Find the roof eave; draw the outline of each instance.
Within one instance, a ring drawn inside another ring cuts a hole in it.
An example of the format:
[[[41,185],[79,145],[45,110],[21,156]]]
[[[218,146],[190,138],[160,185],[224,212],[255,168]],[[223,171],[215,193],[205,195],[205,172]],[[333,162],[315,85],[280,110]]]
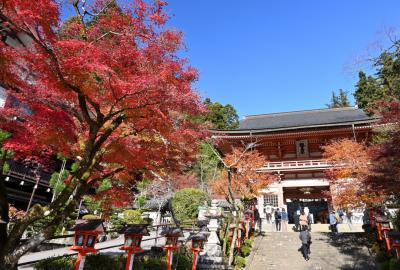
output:
[[[330,127],[344,126],[348,126],[360,124],[368,124],[375,123],[380,119],[368,119],[370,120],[356,121],[344,122],[340,123],[324,124],[313,125],[303,126],[298,126],[281,128],[265,129],[247,129],[225,130],[212,130],[211,128],[210,132],[216,134],[245,134],[249,133],[251,134],[264,133],[282,131],[313,128]]]

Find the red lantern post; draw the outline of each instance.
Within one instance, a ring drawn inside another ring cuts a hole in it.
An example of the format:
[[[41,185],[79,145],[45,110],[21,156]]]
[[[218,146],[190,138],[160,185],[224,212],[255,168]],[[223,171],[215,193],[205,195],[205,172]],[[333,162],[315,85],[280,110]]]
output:
[[[385,238],[386,245],[389,255],[391,254],[390,251],[391,250],[390,239],[388,236],[388,234],[391,230],[390,226],[390,222],[388,218],[383,216],[384,217],[376,217],[375,221],[378,229],[378,234],[380,238],[381,241],[383,236],[383,238]]]
[[[91,253],[95,253],[98,251],[94,247],[97,240],[98,235],[104,232],[104,228],[102,220],[77,220],[75,225],[69,230],[74,232],[74,245],[70,249],[78,252],[78,256],[75,265],[75,270],[83,270],[86,256],[86,254]]]
[[[192,242],[192,246],[191,249],[193,253],[192,268],[192,270],[196,270],[198,257],[199,252],[203,251],[204,243],[206,241],[207,237],[203,234],[202,233],[200,234],[196,234],[191,236],[190,238]]]
[[[244,223],[245,223],[244,221],[240,221],[238,228],[237,235],[237,242],[236,246],[239,250],[241,246],[241,240],[243,231],[245,231]],[[229,239],[231,239],[233,238],[234,230],[236,226],[235,224],[230,224],[229,227]]]
[[[166,238],[166,241],[164,247],[167,251],[167,270],[171,270],[171,267],[173,259],[173,251],[178,249],[178,238],[184,235],[182,233],[179,228],[165,228],[161,233],[162,236],[163,234]]]
[[[124,244],[120,249],[126,251],[127,253],[126,270],[132,270],[134,258],[135,253],[138,253],[143,251],[144,250],[140,247],[143,236],[147,236],[150,235],[147,228],[147,224],[131,224],[126,226],[119,232],[124,234],[125,239]]]
[[[250,231],[252,227],[252,221],[253,211],[249,210],[246,210],[244,214],[245,222],[245,230],[246,228],[245,238],[248,239],[249,237]]]

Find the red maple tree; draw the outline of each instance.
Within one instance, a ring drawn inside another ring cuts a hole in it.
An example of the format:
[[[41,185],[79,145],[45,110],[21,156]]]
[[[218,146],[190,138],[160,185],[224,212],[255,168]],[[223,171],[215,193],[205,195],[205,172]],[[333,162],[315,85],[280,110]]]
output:
[[[45,149],[48,154],[58,153],[76,161],[77,168],[66,181],[66,186],[56,200],[47,206],[36,205],[12,227],[7,236],[0,237],[0,268],[13,269],[21,256],[53,234],[56,225],[68,216],[75,208],[76,203],[85,192],[100,179],[109,178],[118,183],[118,191],[122,193],[124,184],[136,180],[131,176],[139,172],[151,179],[153,171],[161,175],[177,170],[193,157],[197,139],[204,133],[191,119],[203,110],[197,94],[192,89],[191,83],[197,78],[197,71],[188,65],[187,60],[178,57],[177,52],[181,46],[182,33],[164,28],[168,17],[162,10],[166,3],[159,0],[152,2],[138,0],[120,9],[114,1],[98,0],[88,7],[85,1],[76,0],[70,1],[77,13],[63,22],[60,21],[60,7],[56,1],[46,0],[31,1],[19,0],[0,0],[1,41],[0,46],[0,84],[15,102],[1,110],[1,128],[10,132],[12,136],[2,145],[6,149],[11,149],[17,158],[40,157]],[[24,244],[19,244],[22,234],[28,226],[44,216],[50,217],[43,231]],[[6,192],[0,192],[0,200],[6,200]]]
[[[228,173],[226,170],[222,170],[217,178],[209,184],[210,185],[215,194],[223,196],[231,203],[233,198],[252,198],[257,195],[260,190],[266,187],[273,182],[277,180],[276,176],[270,173],[263,173],[257,172],[257,169],[263,167],[267,162],[266,158],[256,150],[246,151],[240,148],[233,148],[231,152],[223,158],[225,164],[234,164],[234,173],[231,174],[231,184],[229,181]],[[232,199],[230,196],[229,188],[231,188],[232,194]]]
[[[335,207],[359,206],[381,201],[383,198],[383,194],[382,190],[377,190],[372,188],[367,181],[371,174],[372,164],[372,158],[370,149],[365,145],[367,144],[357,142],[351,139],[347,138],[333,141],[323,147],[324,153],[324,158],[333,166],[325,172],[331,183],[330,195],[332,196],[332,200]]]

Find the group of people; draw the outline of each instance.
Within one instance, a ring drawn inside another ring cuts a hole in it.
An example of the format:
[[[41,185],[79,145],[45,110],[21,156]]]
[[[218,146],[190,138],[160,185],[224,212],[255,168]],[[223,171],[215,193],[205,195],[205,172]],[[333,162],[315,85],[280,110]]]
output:
[[[288,215],[284,207],[281,211],[280,208],[276,208],[273,212],[273,213],[275,224],[276,231],[282,231],[286,232],[287,230],[288,219]]]
[[[307,227],[307,230],[311,231],[311,225],[313,221],[312,218],[312,216],[308,210],[308,208],[306,209],[300,209],[295,212],[293,216],[294,220],[294,231],[303,231],[303,228]]]

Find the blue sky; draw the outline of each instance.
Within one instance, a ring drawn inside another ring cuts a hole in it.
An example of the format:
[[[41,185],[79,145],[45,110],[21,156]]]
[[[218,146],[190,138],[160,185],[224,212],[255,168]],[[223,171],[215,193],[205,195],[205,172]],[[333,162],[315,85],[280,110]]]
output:
[[[170,0],[167,10],[172,17],[168,25],[184,31],[184,40],[187,48],[183,53],[200,72],[200,77],[195,86],[203,97],[209,97],[214,101],[233,104],[240,116],[252,114],[322,108],[328,103],[332,91],[342,88],[352,94],[359,69],[367,69],[368,61],[360,61],[378,53],[379,48],[388,42],[387,32],[394,28],[400,27],[400,1],[390,0],[323,0],[249,0],[245,1],[233,0]]]

